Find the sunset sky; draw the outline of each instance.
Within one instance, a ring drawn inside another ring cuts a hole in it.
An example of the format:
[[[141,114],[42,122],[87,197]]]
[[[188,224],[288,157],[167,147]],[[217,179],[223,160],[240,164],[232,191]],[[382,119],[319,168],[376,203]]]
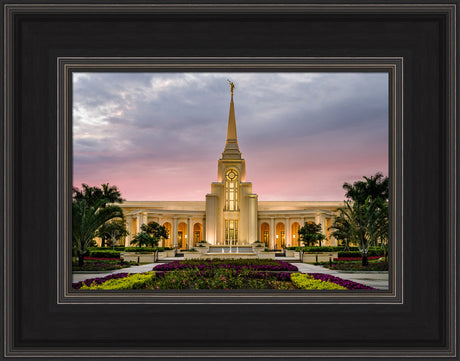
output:
[[[388,75],[384,73],[158,73],[73,73],[73,184],[79,188],[83,182],[93,186],[107,183],[118,186],[125,200],[205,200],[205,195],[210,192],[210,183],[217,181],[217,163],[225,146],[230,96],[229,78],[235,85],[234,99],[239,148],[246,162],[247,180],[253,183],[253,192],[259,194],[259,200],[344,200],[343,182],[352,182],[379,171],[388,176]]]

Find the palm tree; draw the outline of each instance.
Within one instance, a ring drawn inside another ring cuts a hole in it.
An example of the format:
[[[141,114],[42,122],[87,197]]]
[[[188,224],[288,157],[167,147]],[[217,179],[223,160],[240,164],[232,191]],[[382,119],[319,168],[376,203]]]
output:
[[[353,183],[353,185],[346,183],[343,184],[343,188],[346,192],[345,196],[349,199],[355,202],[364,203],[368,197],[370,202],[380,198],[384,200],[388,200],[389,194],[389,177],[384,177],[382,173],[378,172],[374,176],[368,177],[365,176],[363,177],[365,181],[360,180]]]
[[[101,188],[94,186],[90,186],[84,183],[83,182],[81,190],[76,187],[73,187],[73,198],[76,200],[80,200],[85,199],[91,207],[99,200],[106,200],[100,207],[105,207],[107,203],[121,203],[124,201],[121,197],[121,193],[116,186],[109,186],[109,183],[101,184]]]
[[[101,198],[105,198],[109,203],[121,203],[125,200],[121,198],[121,194],[117,187],[115,186],[109,186],[109,183],[105,183],[101,185],[102,187],[102,191]]]
[[[84,262],[84,257],[97,232],[98,228],[108,221],[115,218],[123,218],[123,213],[121,207],[112,205],[104,206],[106,202],[105,199],[98,199],[93,205],[85,199],[75,199],[72,204],[72,236],[73,246],[79,258],[79,266],[82,266]]]
[[[339,214],[334,223],[330,228],[337,230],[332,234],[339,239],[345,239],[349,242],[357,244],[362,256],[362,265],[367,267],[368,263],[367,255],[370,246],[375,246],[379,240],[388,239],[388,213],[387,202],[380,200],[371,201],[369,196],[364,203],[345,201],[345,207],[338,209]]]

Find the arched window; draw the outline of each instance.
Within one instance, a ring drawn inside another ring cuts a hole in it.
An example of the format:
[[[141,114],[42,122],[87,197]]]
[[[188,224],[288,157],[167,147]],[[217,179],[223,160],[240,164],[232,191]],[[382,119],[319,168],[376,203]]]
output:
[[[238,211],[238,173],[235,169],[230,169],[226,171],[225,182],[225,211]]]

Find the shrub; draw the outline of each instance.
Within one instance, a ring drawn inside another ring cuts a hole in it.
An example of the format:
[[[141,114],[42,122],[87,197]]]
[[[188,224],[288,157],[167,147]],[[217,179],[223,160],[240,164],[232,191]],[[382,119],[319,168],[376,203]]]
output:
[[[168,250],[172,250],[175,248],[167,247],[125,247],[125,252],[147,253],[151,253],[157,251],[161,252],[164,251]]]
[[[79,289],[83,286],[89,286],[94,283],[96,285],[101,284],[109,280],[114,279],[118,279],[127,277],[130,275],[127,273],[116,273],[103,277],[91,278],[84,281],[73,283],[72,284],[72,288],[75,289]]]
[[[291,275],[291,279],[295,287],[300,289],[311,290],[346,290],[347,288],[338,284],[317,279],[315,279],[311,276],[307,274],[293,273]]]
[[[137,274],[132,274],[128,276],[123,278],[113,279],[108,280],[100,284],[93,282],[88,287],[85,282],[85,284],[81,286],[80,290],[111,290],[134,289],[142,289],[147,287],[148,282],[151,282],[155,276],[155,272],[147,272],[149,273]]]
[[[342,251],[338,253],[339,258],[346,257],[362,257],[362,255],[360,251],[352,251],[346,252]],[[367,256],[370,257],[376,256],[380,256],[382,255],[382,251],[381,250],[373,249],[369,249]]]
[[[120,258],[120,251],[106,250],[101,250],[97,249],[99,250],[91,250],[90,249],[88,257],[101,258]]]
[[[158,248],[152,247],[126,247],[125,250],[125,252],[129,252],[144,253],[149,253],[153,252]]]
[[[298,271],[297,267],[289,263],[281,261],[275,260],[244,259],[223,260],[216,259],[211,260],[198,260],[176,261],[169,263],[158,265],[152,269],[156,271],[170,271],[184,269],[212,270],[222,268],[238,270],[249,269],[259,271]]]

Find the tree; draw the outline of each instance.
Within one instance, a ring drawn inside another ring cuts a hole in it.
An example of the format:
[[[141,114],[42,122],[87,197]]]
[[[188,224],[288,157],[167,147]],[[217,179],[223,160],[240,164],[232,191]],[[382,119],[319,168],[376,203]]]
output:
[[[157,239],[146,232],[142,231],[138,233],[137,233],[131,241],[131,244],[137,245],[141,248],[143,244],[147,247],[155,247],[158,243],[158,239]]]
[[[317,242],[319,242],[319,246],[321,246],[321,242],[324,238],[325,240],[325,235],[321,233],[322,229],[321,225],[313,222],[306,222],[304,226],[300,228],[298,232],[300,241],[303,242],[305,246],[311,246],[315,244]]]
[[[168,238],[168,233],[165,227],[160,225],[159,223],[152,221],[147,224],[145,226],[145,224],[141,226],[141,230],[149,234],[158,240],[157,244],[160,240]]]
[[[116,186],[109,186],[109,183],[101,184],[100,188],[96,186],[89,186],[83,183],[81,190],[76,187],[72,187],[73,195],[74,200],[80,200],[85,199],[90,206],[94,205],[96,201],[101,200],[106,200],[101,207],[105,207],[109,203],[121,203],[124,201],[121,197],[121,193]]]
[[[140,247],[145,244],[148,247],[153,247],[157,246],[159,242],[162,238],[168,238],[168,233],[165,227],[156,222],[152,221],[147,224],[142,224],[140,228],[141,230],[133,239],[131,242],[132,244],[136,244]]]
[[[105,223],[99,228],[97,232],[97,236],[101,238],[103,242],[109,241],[111,246],[114,247],[116,242],[129,234],[126,228],[124,220],[114,220]]]
[[[346,191],[346,196],[345,207],[338,209],[339,214],[334,223],[329,229],[335,230],[332,234],[335,238],[343,240],[347,244],[351,242],[356,243],[360,250],[362,257],[362,266],[368,266],[367,254],[369,247],[377,245],[379,243],[386,249],[388,242],[389,225],[388,218],[388,196],[389,192],[388,188],[389,182],[388,177],[384,177],[380,172],[375,175],[370,177],[363,177],[366,181],[358,181],[352,184],[346,183],[342,186]]]
[[[351,238],[351,226],[347,219],[340,214],[337,218],[336,216],[334,223],[329,228],[329,230],[333,230],[331,234],[334,238],[341,241],[345,251],[349,251],[349,244],[354,242]],[[341,209],[337,210],[340,212]]]
[[[384,177],[382,173],[378,172],[373,176],[369,177],[363,176],[364,181],[360,180],[353,183],[353,185],[346,183],[343,184],[343,188],[346,192],[345,196],[350,200],[362,204],[368,199],[369,202],[373,202],[375,200],[380,199],[388,201],[389,193],[389,177]]]
[[[85,199],[75,200],[72,203],[72,238],[73,246],[79,258],[79,265],[82,266],[84,262],[84,257],[95,236],[98,229],[100,227],[106,222],[115,218],[123,218],[123,214],[122,209],[118,206],[113,205],[105,206],[105,199],[100,199],[91,204]]]
[[[101,184],[101,187],[94,186],[90,186],[84,183],[83,182],[81,191],[78,187],[73,187],[73,199],[78,201],[83,199],[87,202],[90,207],[94,206],[97,202],[102,201],[98,203],[103,209],[107,204],[112,203],[121,203],[124,201],[121,197],[121,193],[116,186],[109,186],[109,183]],[[106,238],[102,238],[102,246],[106,246],[105,245]]]

